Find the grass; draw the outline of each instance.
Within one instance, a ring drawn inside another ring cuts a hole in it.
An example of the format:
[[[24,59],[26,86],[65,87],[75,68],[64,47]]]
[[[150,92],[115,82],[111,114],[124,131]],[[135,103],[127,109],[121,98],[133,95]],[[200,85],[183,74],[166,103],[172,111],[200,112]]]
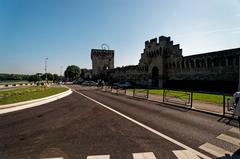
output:
[[[15,103],[20,102],[36,99],[37,99],[49,96],[63,92],[67,90],[67,88],[63,87],[56,87],[38,86],[31,86],[33,87],[23,88],[19,88],[12,90],[1,91],[0,94],[0,105]]]
[[[209,103],[222,105],[223,103],[223,95],[214,94],[200,93],[195,93],[194,91],[193,96],[193,100],[195,100]],[[180,97],[184,99],[188,99],[189,98],[189,94],[183,91],[177,91],[169,90],[171,91],[166,91],[166,95],[170,97]],[[161,89],[149,89],[149,94],[162,96],[163,94],[163,90]],[[136,89],[136,92],[143,93],[147,93],[147,89]],[[133,89],[128,89],[129,91],[133,91]],[[226,98],[231,98],[230,96],[226,96]]]

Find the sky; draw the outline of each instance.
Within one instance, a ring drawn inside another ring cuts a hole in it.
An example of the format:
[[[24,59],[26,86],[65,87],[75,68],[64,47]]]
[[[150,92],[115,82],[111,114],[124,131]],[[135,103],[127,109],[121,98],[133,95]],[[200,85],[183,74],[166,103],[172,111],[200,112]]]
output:
[[[179,44],[183,51],[184,56],[208,52],[240,47],[240,0],[0,0],[0,73],[33,74],[40,72],[44,73],[44,59],[48,58],[47,64],[48,72],[62,74],[68,65],[76,65],[82,68],[86,68],[91,69],[91,60],[90,53],[93,48],[100,49],[103,43],[109,44],[110,49],[115,49],[115,66],[135,65],[139,63],[140,56],[143,51],[145,41],[161,36],[170,36],[175,44]]]

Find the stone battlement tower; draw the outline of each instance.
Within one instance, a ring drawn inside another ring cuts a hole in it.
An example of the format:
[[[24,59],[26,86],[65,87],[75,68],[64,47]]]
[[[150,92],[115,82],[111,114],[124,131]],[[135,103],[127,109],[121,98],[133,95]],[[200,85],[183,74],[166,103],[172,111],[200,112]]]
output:
[[[91,52],[92,68],[92,70],[93,76],[97,76],[104,72],[106,70],[115,68],[114,67],[114,50],[97,49],[92,49]]]

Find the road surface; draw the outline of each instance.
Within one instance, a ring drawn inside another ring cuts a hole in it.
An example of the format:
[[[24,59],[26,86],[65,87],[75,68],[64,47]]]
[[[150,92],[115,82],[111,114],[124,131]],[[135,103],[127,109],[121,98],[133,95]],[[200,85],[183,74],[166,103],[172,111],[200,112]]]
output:
[[[220,120],[220,117],[189,110],[184,108],[153,102],[131,97],[104,92],[96,88],[84,87],[74,85],[69,87],[76,91],[69,96],[59,100],[40,106],[6,114],[0,115],[0,158],[7,159],[34,159],[45,158],[88,159],[156,159],[174,159],[215,158],[225,156],[225,153],[235,153],[234,156],[239,155],[240,134],[238,129],[234,126],[238,124],[233,121],[226,125],[226,119]]]

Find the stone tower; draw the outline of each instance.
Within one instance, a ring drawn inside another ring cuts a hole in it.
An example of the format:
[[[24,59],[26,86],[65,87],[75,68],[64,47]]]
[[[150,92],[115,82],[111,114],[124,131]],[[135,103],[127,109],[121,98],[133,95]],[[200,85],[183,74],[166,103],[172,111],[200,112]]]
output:
[[[92,49],[91,52],[92,68],[92,73],[94,77],[95,75],[95,77],[103,73],[106,70],[115,68],[114,67],[114,50],[97,49]]]

